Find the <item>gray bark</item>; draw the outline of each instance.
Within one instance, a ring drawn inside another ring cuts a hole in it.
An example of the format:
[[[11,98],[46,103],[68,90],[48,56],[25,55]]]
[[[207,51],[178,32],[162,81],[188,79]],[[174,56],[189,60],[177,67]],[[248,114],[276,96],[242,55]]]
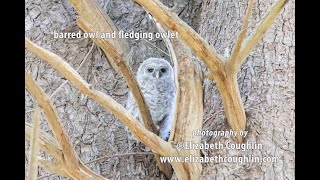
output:
[[[238,79],[242,98],[247,115],[247,127],[249,134],[246,141],[254,141],[263,145],[263,150],[249,150],[242,152],[231,150],[204,150],[203,154],[211,156],[218,155],[224,156],[231,155],[279,156],[279,160],[275,163],[252,163],[241,165],[234,163],[204,163],[201,179],[294,179],[294,148],[295,144],[294,137],[295,130],[294,115],[295,106],[294,102],[295,92],[294,77],[295,73],[294,64],[295,42],[294,38],[295,12],[294,1],[289,1],[281,14],[263,39],[250,55],[242,66]],[[125,126],[110,113],[82,94],[73,86],[68,83],[51,99],[57,108],[59,115],[77,153],[84,163],[102,156],[135,152],[128,144],[130,135]],[[25,35],[39,45],[59,55],[76,69],[90,49],[93,42],[89,39],[54,39],[51,32],[79,32],[79,27],[75,24],[76,13],[67,1],[33,0],[26,0],[25,13]],[[210,0],[203,1],[169,0],[163,0],[165,4],[172,8],[176,4],[175,11],[185,21],[197,31],[212,46],[216,48],[219,54],[224,54],[226,48],[231,50],[241,27],[248,1]],[[96,46],[79,72],[83,78],[97,89],[109,95],[124,105],[128,91],[127,85],[121,75],[115,72],[108,63],[103,53]],[[156,167],[153,155],[125,156],[108,158],[88,165],[93,171],[108,178],[117,179],[159,179],[159,171]],[[156,28],[144,10],[138,5],[129,0],[99,0],[100,5],[110,17],[118,28],[125,31],[131,31],[156,32]],[[230,130],[225,118],[220,97],[214,82],[205,79],[204,84],[205,96],[204,100],[205,106],[204,130]],[[46,63],[33,54],[26,50],[25,69],[42,88],[50,95],[66,80]],[[166,55],[156,48],[143,40],[136,41],[130,38],[129,43],[133,53],[132,59],[129,63],[135,73],[141,61],[149,57],[161,57],[168,59]],[[269,0],[265,1],[256,0],[248,32],[251,33],[253,29],[263,17],[273,1]],[[26,90],[25,103],[26,111],[38,106]],[[223,138],[213,138],[208,136],[201,138],[203,142],[213,143],[218,141],[222,142],[234,140]],[[166,52],[165,45],[161,39],[155,39],[151,43]],[[43,118],[41,122],[41,130],[52,134],[47,123]],[[26,142],[26,168],[28,165],[28,142]],[[51,174],[39,168],[39,176]],[[30,122],[32,113],[26,113],[26,121]],[[52,175],[43,179],[59,179],[59,176]],[[42,152],[41,156],[48,158],[46,154]]]
[[[234,155],[240,156],[244,155],[263,156],[276,156],[280,158],[277,163],[253,163],[241,165],[234,163],[220,163],[204,164],[203,179],[294,179],[294,149],[295,145],[294,136],[295,129],[294,120],[294,111],[295,107],[294,96],[294,48],[295,44],[294,37],[294,1],[289,1],[283,11],[269,30],[263,39],[250,55],[242,66],[238,79],[242,100],[244,104],[247,117],[247,128],[248,132],[247,142],[256,142],[262,144],[263,150],[249,150],[242,152],[231,150],[208,151],[206,153],[212,156],[220,154],[221,156]],[[199,28],[199,32],[210,44],[216,48],[219,54],[223,54],[226,48],[232,49],[236,38],[240,30],[247,6],[247,1],[227,1],[215,0],[204,3],[201,24]],[[205,81],[205,103],[207,119],[204,122],[204,129],[213,130],[228,130],[229,128],[225,119],[224,113],[220,111],[222,106],[218,92],[213,82]],[[257,0],[254,5],[252,16],[249,26],[249,33],[265,15],[268,8],[272,5],[273,1],[261,1]],[[221,142],[230,141],[230,139],[205,137],[201,140],[209,142]]]

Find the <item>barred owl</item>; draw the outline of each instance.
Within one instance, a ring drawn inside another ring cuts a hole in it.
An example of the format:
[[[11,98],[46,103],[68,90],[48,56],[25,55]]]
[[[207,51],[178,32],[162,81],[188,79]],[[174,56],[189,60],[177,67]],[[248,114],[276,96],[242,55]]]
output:
[[[169,136],[173,118],[172,117],[172,113],[174,102],[175,97],[175,93],[174,76],[173,69],[170,64],[166,60],[159,58],[149,58],[142,63],[139,68],[137,74],[136,78],[146,102],[146,103],[149,108],[152,120],[155,126],[159,129],[162,139],[167,140]],[[135,118],[139,119],[140,123],[142,121],[140,115],[139,110],[134,100],[132,93],[130,92],[127,99],[126,108],[128,111],[132,113]]]

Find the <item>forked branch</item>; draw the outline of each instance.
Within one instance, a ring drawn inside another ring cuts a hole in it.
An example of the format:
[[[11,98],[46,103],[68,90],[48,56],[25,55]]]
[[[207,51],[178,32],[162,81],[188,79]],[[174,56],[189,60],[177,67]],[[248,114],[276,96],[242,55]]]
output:
[[[251,51],[256,47],[258,43],[262,38],[278,16],[285,5],[288,1],[289,0],[277,0],[272,6],[269,11],[268,11],[266,16],[263,20],[258,26],[254,32],[252,32],[250,36],[242,43],[241,48],[239,55],[239,58],[242,64],[245,61]]]
[[[210,47],[200,35],[196,33],[193,29],[180,19],[175,13],[170,10],[158,0],[133,0],[142,6],[163,25],[169,28],[170,30],[178,32],[179,36],[190,49],[206,64],[209,69],[210,73],[209,75],[211,79],[215,80],[224,106],[228,123],[233,130],[238,132],[237,138],[238,142],[242,143],[244,138],[239,135],[239,132],[245,130],[246,120],[245,114],[237,82],[237,72],[239,71],[241,63],[244,61],[250,52],[257,44],[280,12],[287,0],[278,0],[273,6],[266,17],[259,26],[245,42],[242,42],[245,36],[249,18],[252,11],[253,4],[252,0],[249,1],[242,32],[240,34],[231,58],[233,60],[225,60],[217,54],[213,47]]]
[[[70,177],[66,172],[67,169],[65,168],[62,169],[62,165],[61,161],[64,157],[65,156],[59,145],[57,143],[51,136],[44,132],[40,130],[38,141],[39,141],[40,148],[44,151],[48,153],[54,158],[53,161],[55,162],[50,162],[46,160],[39,160],[39,165],[44,168],[48,171],[52,173],[66,177]],[[26,122],[25,125],[25,138],[30,141],[32,125],[31,124]],[[93,172],[89,169],[80,161],[79,163],[79,167],[81,170],[81,172],[85,172],[89,174],[93,174]],[[98,176],[97,180],[102,178],[99,178],[99,175],[92,175],[94,176]]]
[[[238,57],[240,49],[246,34],[249,22],[249,19],[251,15],[253,7],[254,1],[255,0],[249,0],[249,2],[244,20],[242,30],[239,35],[236,42],[229,61],[229,67],[231,72],[229,73],[237,73],[237,71],[239,71],[241,63]]]
[[[58,142],[61,146],[62,150],[65,154],[65,160],[63,160],[68,168],[77,169],[78,167],[78,159],[76,156],[72,146],[71,147],[70,141],[68,136],[65,132],[63,127],[61,124],[61,120],[59,119],[56,111],[55,108],[50,101],[49,98],[44,92],[32,79],[29,74],[25,73],[25,83],[28,90],[38,103],[40,107],[44,110],[44,114],[46,115],[48,122],[51,127],[52,131],[56,138]]]
[[[111,20],[103,11],[99,6],[96,1],[97,0],[68,0],[73,7],[74,7],[77,12],[86,22],[90,22],[91,25],[95,31],[96,32],[106,33],[109,32],[118,31],[118,30]],[[125,57],[129,52],[129,46],[125,40],[126,39],[108,39],[108,40],[113,48],[117,50],[117,52],[121,55]],[[106,55],[110,61],[111,64],[116,71],[118,67],[117,68],[116,62],[111,55],[107,51]]]
[[[62,155],[59,160],[64,168],[67,174],[74,179],[99,179],[101,180],[106,179],[101,176],[96,174],[90,170],[86,167],[79,167],[80,161],[76,155],[69,141],[69,137],[65,132],[61,124],[61,122],[58,116],[55,108],[50,100],[48,95],[33,81],[29,74],[25,73],[25,83],[28,90],[33,97],[38,103],[43,110],[47,118],[49,124],[62,150]]]

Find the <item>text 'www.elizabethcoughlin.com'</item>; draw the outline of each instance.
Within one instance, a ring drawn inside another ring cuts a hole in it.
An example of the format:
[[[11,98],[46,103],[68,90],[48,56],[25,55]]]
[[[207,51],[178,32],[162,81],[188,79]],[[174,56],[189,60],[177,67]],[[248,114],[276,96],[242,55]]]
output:
[[[183,150],[187,151],[194,150],[206,150],[213,149],[217,150],[217,154],[211,156],[205,155],[202,156],[194,154],[182,157],[183,156],[166,156],[160,157],[160,161],[163,163],[212,163],[210,162],[217,163],[236,163],[240,164],[249,163],[258,163],[271,162],[269,163],[277,162],[279,157],[269,156],[261,156],[255,155],[254,150],[263,150],[263,145],[254,141],[248,141],[244,143],[236,143],[232,141],[228,141],[220,142],[222,141],[217,141],[213,143],[202,142],[198,143],[191,141],[186,141],[182,142],[178,142],[174,143],[176,148],[179,150]],[[224,131],[209,131],[207,130],[203,131],[197,130],[192,133],[193,137],[198,136],[209,136],[215,138],[232,138],[236,137],[238,132],[232,130]],[[230,151],[234,150],[243,152],[243,154],[238,156],[224,155],[218,154],[220,150],[225,150]],[[248,131],[241,131],[238,135],[245,137],[248,135]]]

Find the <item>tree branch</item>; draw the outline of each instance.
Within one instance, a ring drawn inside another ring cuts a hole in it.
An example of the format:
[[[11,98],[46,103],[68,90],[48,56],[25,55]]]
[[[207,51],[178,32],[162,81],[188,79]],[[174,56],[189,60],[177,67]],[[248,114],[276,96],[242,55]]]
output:
[[[77,71],[81,70],[80,69],[86,61],[88,57],[91,53],[94,47],[95,47],[94,45],[96,44],[92,43],[92,45],[90,49],[87,54],[86,54],[84,58],[76,70]],[[52,99],[56,94],[57,93],[61,90],[62,87],[68,83],[68,80],[66,80],[50,95],[50,99]],[[25,111],[25,113],[29,113],[34,111],[37,109],[36,108],[29,110]]]
[[[62,151],[60,147],[55,140],[46,133],[40,130],[39,136],[38,139],[39,143],[39,147],[43,150],[47,152],[54,158],[57,160],[59,160],[62,154]],[[30,141],[31,137],[31,132],[32,126],[31,124],[26,122],[25,125],[25,139]]]
[[[94,47],[95,47],[95,43],[92,43],[92,45],[88,52],[85,56],[84,58],[76,70],[77,71],[81,70],[80,69],[86,61],[88,57],[91,53],[92,52]],[[59,92],[60,89],[63,89],[61,88],[69,82],[67,80],[63,82],[50,96],[50,98],[51,100],[53,96],[54,97],[57,92]]]
[[[163,39],[166,45],[170,55],[171,60],[172,60],[174,71],[175,90],[176,92],[175,97],[175,101],[173,113],[173,118],[172,125],[170,133],[170,136],[168,140],[169,142],[173,140],[174,139],[176,122],[177,120],[177,115],[178,103],[177,99],[181,98],[180,97],[180,93],[179,88],[180,90],[179,81],[179,77],[178,75],[179,67],[175,51],[173,46],[169,39],[169,38],[164,37]],[[158,21],[154,18],[152,18],[156,25],[156,26],[160,33],[165,33],[165,31],[161,24],[157,22]]]
[[[80,169],[79,165],[79,161],[69,141],[69,138],[62,127],[61,122],[58,116],[55,108],[50,100],[48,95],[34,82],[29,74],[25,73],[25,83],[28,90],[38,103],[39,107],[43,108],[44,114],[45,114],[53,132],[62,150],[62,155],[59,159],[62,165],[65,169],[68,175],[75,179],[102,179],[100,180],[106,179],[101,176],[96,174],[90,170],[86,167]]]
[[[193,137],[192,134],[193,131],[202,129],[203,115],[203,95],[202,82],[200,70],[194,61],[191,52],[188,47],[183,44],[179,39],[170,39],[176,53],[178,64],[178,74],[179,88],[177,90],[180,95],[177,100],[177,109],[176,113],[177,119],[175,129],[174,142],[189,142],[191,141],[197,143],[201,143],[201,137],[197,136]],[[201,163],[186,163],[182,164],[183,168],[181,168],[179,164],[172,163],[173,167],[179,179],[198,179],[201,173],[202,169]],[[179,152],[181,156],[187,156],[191,155],[200,156],[200,150],[191,149],[193,150],[183,151]]]
[[[38,169],[38,158],[37,154],[39,150],[39,142],[38,140],[40,128],[40,119],[41,113],[40,108],[37,108],[35,112],[34,111],[33,121],[32,119],[33,126],[31,135],[30,148],[29,167],[29,180],[35,180],[37,179]]]
[[[156,152],[164,156],[176,154],[176,149],[169,143],[163,140],[159,137],[153,133],[149,131],[129,113],[127,112],[125,108],[109,96],[105,94],[100,91],[93,89],[88,83],[84,81],[81,77],[69,64],[64,61],[57,55],[33,43],[25,37],[25,46],[34,53],[47,62],[51,65],[60,73],[74,85],[83,93],[87,95],[103,107],[108,110],[112,113],[122,122],[128,127],[136,138]]]
[[[239,35],[235,44],[235,46],[231,55],[231,57],[229,61],[229,67],[231,72],[229,73],[237,73],[240,69],[241,62],[240,61],[238,57],[241,47],[242,44],[246,34],[249,22],[249,19],[251,15],[253,7],[254,1],[255,0],[249,0],[249,2],[244,20],[242,30]]]
[[[78,159],[75,154],[72,147],[68,136],[65,132],[63,126],[61,125],[61,121],[58,116],[54,106],[53,105],[50,101],[49,98],[44,92],[32,79],[29,74],[25,73],[25,80],[26,86],[31,95],[33,96],[38,103],[40,107],[44,110],[44,114],[46,115],[48,122],[51,127],[52,131],[61,147],[66,159],[64,160],[66,164],[66,166],[73,169],[77,169],[78,167]]]
[[[103,11],[100,7],[95,0],[69,0],[70,4],[74,7],[77,12],[86,22],[90,22],[90,23],[95,31],[95,32],[99,32],[104,33],[108,32],[112,33],[114,31],[118,31],[117,27],[115,26],[111,20]],[[118,51],[118,53],[126,57],[129,51],[129,46],[125,40],[126,39],[108,39],[112,47]],[[118,70],[116,64],[113,63],[118,62],[113,59],[113,57],[108,53],[106,53],[106,55],[110,61],[111,64],[115,70]]]
[[[246,126],[246,117],[238,85],[237,79],[237,75],[238,74],[234,73],[233,74],[229,74],[226,78],[221,79],[219,78],[215,79],[218,88],[223,104],[227,121],[229,125],[233,130],[237,132],[237,136],[236,137],[239,143],[243,143],[243,136],[240,135],[240,131],[244,131]]]
[[[49,153],[54,159],[56,163],[61,163],[60,161],[64,156],[62,151],[59,146],[54,139],[50,137],[51,136],[42,131],[40,131],[39,140],[40,144],[40,148],[45,151]],[[93,172],[89,169],[79,160],[79,166],[81,170],[81,171],[86,172],[86,173],[91,175],[97,179],[101,179],[101,176],[98,175]],[[28,140],[30,140],[30,136],[32,127],[31,124],[27,123],[25,123],[25,138]],[[41,167],[44,164],[40,164]],[[41,177],[37,178],[39,179],[43,178]],[[68,177],[69,177],[69,175],[65,176]],[[48,171],[50,171],[49,168]],[[55,173],[54,170],[53,173]]]
[[[242,64],[248,56],[251,51],[256,47],[258,43],[262,38],[267,31],[280,13],[285,4],[289,1],[287,0],[277,0],[271,8],[267,13],[267,15],[265,18],[253,33],[247,38],[246,39],[241,46],[241,49],[239,54],[240,64]]]
[[[60,164],[62,163],[56,162],[52,162],[48,160],[44,159],[39,159],[39,165],[49,172],[52,173],[53,173],[60,176],[66,177],[71,179],[72,178],[68,175],[64,169],[64,167]]]

